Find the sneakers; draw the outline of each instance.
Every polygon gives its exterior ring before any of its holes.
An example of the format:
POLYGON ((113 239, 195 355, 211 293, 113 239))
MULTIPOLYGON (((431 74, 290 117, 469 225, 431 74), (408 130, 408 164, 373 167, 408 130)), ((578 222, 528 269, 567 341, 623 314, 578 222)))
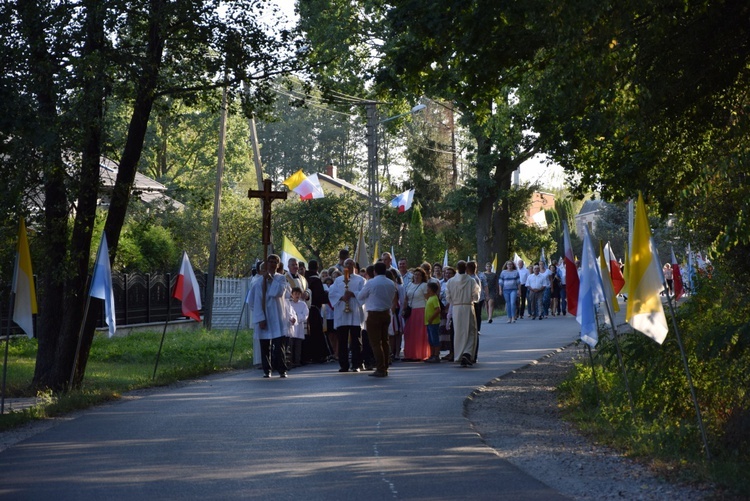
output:
POLYGON ((426 363, 440 363, 440 358, 436 356, 433 356, 423 361, 426 363))
POLYGON ((270 378, 271 376, 272 375, 268 372, 266 372, 265 374, 264 372, 263 378, 270 378))
POLYGON ((491 317, 488 321, 488 323, 491 323, 489 324, 493 323, 493 319, 491 317))
POLYGON ((282 372, 281 374, 280 372, 280 377, 283 378, 288 378, 288 376, 287 372, 282 372))

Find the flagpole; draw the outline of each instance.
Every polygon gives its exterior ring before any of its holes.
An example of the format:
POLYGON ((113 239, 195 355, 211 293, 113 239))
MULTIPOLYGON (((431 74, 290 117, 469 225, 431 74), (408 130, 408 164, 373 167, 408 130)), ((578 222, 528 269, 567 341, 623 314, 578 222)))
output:
POLYGON ((684 347, 681 337, 680 331, 677 325, 674 306, 673 307, 672 299, 669 294, 665 283, 665 291, 667 295, 668 303, 672 317, 672 321, 686 374, 690 390, 696 413, 699 428, 701 432, 705 452, 707 460, 711 460, 706 431, 702 419, 702 417, 695 390, 684 347))
POLYGON ((6 390, 7 370, 9 347, 9 342, 11 330, 11 325, 13 313, 13 309, 15 300, 15 292, 11 291, 9 303, 9 309, 7 325, 7 331, 5 349, 3 366, 2 395, 0 401, 0 415, 4 414, 4 407, 6 390))
POLYGON ((92 276, 88 274, 84 291, 88 291, 83 317, 79 331, 76 350, 75 353, 70 377, 67 388, 68 393, 71 391, 79 357, 83 334, 89 310, 91 301, 90 288, 92 276))
MULTIPOLYGON (((623 375, 625 387, 628 394, 631 411, 634 415, 635 409, 634 400, 630 386, 628 377, 622 354, 621 346, 620 345, 618 332, 613 313, 613 308, 610 304, 610 298, 607 298, 608 294, 604 294, 605 309, 609 318, 615 343, 618 360, 623 375)), ((600 251, 603 255, 603 243, 600 239, 600 251)), ((598 274, 599 266, 596 266, 598 274)), ((603 281, 603 279, 600 275, 600 280, 603 281)))
MULTIPOLYGON (((619 340, 619 335, 617 331, 616 325, 608 304, 606 305, 607 312, 611 322, 613 335, 615 342, 618 359, 623 374, 625 387, 628 394, 631 412, 635 413, 634 399, 632 394, 626 369, 623 359, 622 352, 619 340)), ((605 296, 605 305, 608 301, 605 296)))
POLYGON ((241 324, 247 302, 243 300, 243 306, 242 306, 234 338, 231 350, 230 352, 229 363, 228 365, 231 366, 231 364, 238 334, 241 324))
POLYGON ((168 296, 168 304, 166 321, 165 322, 161 339, 158 351, 154 369, 152 377, 152 380, 155 380, 155 378, 158 366, 167 328, 171 313, 171 309, 172 295, 168 296))
POLYGON ((596 390, 597 396, 597 401, 600 402, 600 394, 599 387, 596 375, 595 366, 592 352, 591 347, 588 343, 584 343, 586 345, 590 359, 592 370, 592 375, 594 382, 596 390))

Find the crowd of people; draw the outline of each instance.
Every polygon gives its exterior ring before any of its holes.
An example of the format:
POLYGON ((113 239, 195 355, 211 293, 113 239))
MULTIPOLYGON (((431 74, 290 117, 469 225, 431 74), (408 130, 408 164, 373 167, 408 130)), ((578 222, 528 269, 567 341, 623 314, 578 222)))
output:
POLYGON ((286 379, 289 370, 304 364, 338 361, 339 372, 368 372, 372 377, 387 377, 390 365, 398 361, 437 363, 442 361, 457 362, 464 368, 476 364, 483 311, 492 324, 496 306, 505 303, 506 323, 514 323, 519 319, 539 319, 566 314, 565 268, 538 262, 527 268, 524 262, 507 261, 499 273, 494 272, 490 263, 486 264, 484 272, 477 273, 477 262, 458 261, 455 268, 426 263, 410 269, 406 259, 400 259, 395 267, 390 253, 384 252, 374 265, 360 267, 343 248, 336 266, 321 271, 316 261, 310 261, 308 269, 294 258, 289 259, 285 270, 278 255, 270 255, 251 281, 248 303, 252 311, 254 331, 260 345, 263 374, 268 379, 274 371, 286 379))

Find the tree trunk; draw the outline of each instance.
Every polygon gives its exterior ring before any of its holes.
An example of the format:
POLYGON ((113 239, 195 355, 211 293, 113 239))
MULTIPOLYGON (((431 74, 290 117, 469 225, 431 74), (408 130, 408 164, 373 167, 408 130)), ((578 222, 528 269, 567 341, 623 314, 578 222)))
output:
MULTIPOLYGON (((492 141, 482 129, 474 133, 477 143, 477 187, 478 203, 476 223, 476 257, 479 269, 483 271, 483 264, 491 259, 490 255, 493 236, 493 219, 495 205, 498 199, 498 190, 491 173, 493 166, 491 149, 492 141)), ((475 127, 475 131, 481 128, 475 127)))
POLYGON ((60 134, 60 122, 57 111, 57 86, 55 81, 56 63, 46 40, 48 29, 42 8, 33 2, 19 2, 20 29, 24 34, 29 46, 29 66, 32 81, 30 86, 38 102, 36 140, 41 153, 44 197, 44 221, 43 238, 39 239, 43 248, 44 263, 40 277, 40 290, 44 291, 40 303, 40 318, 37 326, 38 348, 33 385, 38 388, 62 389, 67 378, 64 374, 65 357, 60 358, 60 352, 70 345, 69 332, 65 327, 69 322, 68 309, 64 307, 66 276, 68 221, 68 200, 66 186, 66 168, 63 158, 62 140, 60 134))
MULTIPOLYGON (((154 0, 150 3, 149 22, 149 37, 143 71, 137 85, 137 92, 125 146, 119 167, 104 229, 108 240, 111 262, 115 258, 120 235, 125 219, 136 172, 142 151, 150 115, 154 102, 158 76, 161 66, 165 40, 163 25, 166 22, 162 14, 165 0, 154 0)), ((82 380, 95 330, 93 323, 87 322, 83 332, 81 348, 74 381, 78 386, 82 380)))
MULTIPOLYGON (((81 114, 83 137, 81 176, 79 186, 78 203, 71 244, 71 258, 76 272, 72 280, 71 288, 79 293, 68 298, 72 310, 78 312, 75 323, 71 326, 75 331, 76 345, 73 349, 73 358, 78 344, 77 339, 80 334, 79 326, 83 319, 83 308, 88 298, 87 281, 93 227, 96 214, 98 188, 100 176, 100 165, 105 92, 106 64, 104 60, 105 39, 104 22, 104 8, 98 0, 87 0, 84 4, 86 12, 86 39, 82 56, 84 60, 86 75, 83 85, 81 114)), ((77 367, 72 386, 77 388, 81 383, 91 341, 84 346, 85 337, 82 344, 77 367)), ((92 304, 83 331, 93 333, 96 319, 95 312, 100 300, 91 298, 92 304)), ((72 367, 72 359, 68 367, 68 375, 72 367)))

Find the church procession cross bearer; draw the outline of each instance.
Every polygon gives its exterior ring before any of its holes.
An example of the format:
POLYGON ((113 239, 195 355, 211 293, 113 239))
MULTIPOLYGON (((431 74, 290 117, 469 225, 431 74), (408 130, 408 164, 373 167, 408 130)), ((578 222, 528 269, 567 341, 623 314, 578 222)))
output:
POLYGON ((262 201, 262 211, 263 213, 262 228, 263 262, 266 262, 269 252, 269 247, 271 243, 271 202, 276 199, 284 201, 287 197, 287 191, 272 191, 272 183, 270 179, 263 180, 263 190, 248 190, 248 198, 260 198, 262 201))

